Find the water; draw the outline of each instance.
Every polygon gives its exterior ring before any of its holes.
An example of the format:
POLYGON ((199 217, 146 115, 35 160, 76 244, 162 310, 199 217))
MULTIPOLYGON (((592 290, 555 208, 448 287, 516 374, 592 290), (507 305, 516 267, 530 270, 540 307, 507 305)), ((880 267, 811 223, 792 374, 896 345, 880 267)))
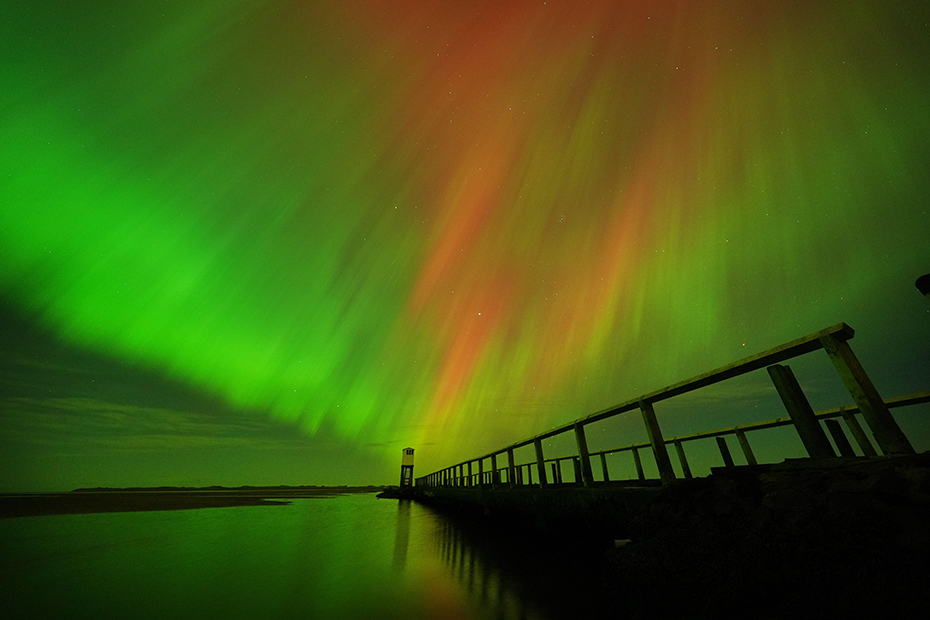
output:
POLYGON ((296 500, 289 506, 261 506, 172 511, 43 516, 0 520, 0 614, 7 618, 354 618, 550 619, 587 616, 582 611, 599 601, 595 561, 579 556, 568 559, 545 544, 512 543, 487 531, 457 524, 414 502, 375 499, 371 494, 296 500))

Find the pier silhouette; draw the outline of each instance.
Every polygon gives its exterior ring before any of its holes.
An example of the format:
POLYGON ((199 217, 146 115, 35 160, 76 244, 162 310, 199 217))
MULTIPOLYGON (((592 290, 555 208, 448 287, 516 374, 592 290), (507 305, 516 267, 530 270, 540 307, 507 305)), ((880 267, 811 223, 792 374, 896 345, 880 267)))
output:
MULTIPOLYGON (((883 400, 849 345, 855 330, 841 323, 672 385, 640 396, 490 452, 418 477, 406 495, 453 516, 505 532, 535 532, 542 544, 568 539, 571 550, 601 548, 608 565, 600 579, 619 590, 636 618, 680 614, 690 617, 718 617, 754 606, 776 617, 817 614, 848 617, 907 612, 923 604, 921 591, 930 573, 924 560, 930 548, 926 527, 930 514, 930 452, 917 453, 890 410, 930 402, 930 390, 883 400), (656 405, 753 372, 765 372, 787 415, 768 420, 668 436, 662 433, 656 405), (823 351, 853 402, 816 412, 786 361, 823 351), (595 423, 638 411, 648 440, 589 450, 588 431, 595 423), (807 456, 798 459, 785 455, 761 463, 749 437, 781 428, 783 433, 793 428, 807 456), (720 463, 706 478, 693 475, 686 448, 699 440, 715 441, 720 463), (624 480, 609 468, 608 456, 616 466, 618 455, 634 461, 636 477, 624 480), (547 456, 544 441, 562 435, 561 453, 547 456), (738 446, 746 465, 736 465, 727 440, 738 446), (675 450, 677 473, 669 452, 675 450), (646 467, 659 475, 647 478, 646 467), (522 447, 523 461, 515 458, 522 447), (566 443, 575 449, 566 455, 566 443)), ((458 574, 469 575, 454 555, 448 561, 458 574)))
POLYGON ((412 496, 421 500, 499 511, 512 511, 557 517, 599 508, 607 519, 611 510, 633 513, 660 490, 682 479, 694 479, 685 449, 689 442, 715 438, 724 468, 736 468, 726 438, 734 438, 748 466, 761 468, 750 442, 750 434, 781 427, 794 427, 809 457, 805 467, 840 460, 884 459, 912 455, 916 452, 891 413, 891 409, 930 402, 930 391, 883 400, 849 344, 855 333, 847 324, 840 323, 673 385, 640 396, 483 455, 441 469, 415 479, 412 496), (663 435, 656 412, 659 403, 750 373, 765 370, 785 409, 785 417, 668 437, 663 435), (824 351, 855 403, 815 412, 786 361, 819 351, 824 351), (592 424, 638 410, 649 440, 590 451, 585 430, 592 424), (631 455, 638 475, 634 480, 617 480, 609 469, 608 456, 623 454, 631 455), (563 434, 574 438, 574 454, 546 456, 543 441, 563 434), (651 453, 659 478, 646 478, 643 455, 651 453), (515 458, 515 450, 532 447, 535 458, 520 463, 515 458), (676 453, 680 474, 676 474, 669 451, 676 453), (843 421, 858 451, 854 448, 838 420, 843 421))

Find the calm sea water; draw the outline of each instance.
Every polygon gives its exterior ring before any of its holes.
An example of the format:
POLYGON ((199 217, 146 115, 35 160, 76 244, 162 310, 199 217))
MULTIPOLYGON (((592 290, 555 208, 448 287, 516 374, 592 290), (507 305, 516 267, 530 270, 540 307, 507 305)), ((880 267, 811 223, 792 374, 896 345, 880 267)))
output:
POLYGON ((518 543, 456 523, 416 503, 376 499, 371 494, 296 500, 289 506, 232 507, 196 510, 49 516, 0 520, 0 616, 7 618, 388 618, 533 619, 585 617, 601 599, 595 568, 589 559, 565 555, 531 539, 518 543))

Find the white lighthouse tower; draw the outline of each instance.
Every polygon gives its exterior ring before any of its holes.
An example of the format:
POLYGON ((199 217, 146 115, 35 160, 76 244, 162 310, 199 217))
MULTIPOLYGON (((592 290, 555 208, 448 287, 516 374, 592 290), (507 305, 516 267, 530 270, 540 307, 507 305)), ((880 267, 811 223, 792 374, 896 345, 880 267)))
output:
POLYGON ((400 487, 401 489, 412 486, 413 482, 414 452, 413 448, 408 447, 403 449, 402 454, 403 454, 402 459, 400 483, 400 487))

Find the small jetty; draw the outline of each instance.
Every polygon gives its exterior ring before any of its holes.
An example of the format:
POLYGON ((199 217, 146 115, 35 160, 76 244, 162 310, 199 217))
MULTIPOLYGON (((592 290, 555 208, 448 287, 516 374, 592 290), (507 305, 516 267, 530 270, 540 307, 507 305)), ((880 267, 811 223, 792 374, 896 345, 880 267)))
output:
POLYGON ((608 565, 604 578, 640 601, 640 618, 670 613, 693 617, 717 617, 754 608, 776 617, 817 615, 859 617, 869 614, 906 613, 922 601, 923 586, 930 575, 925 559, 930 550, 930 453, 918 454, 890 412, 930 401, 930 391, 882 399, 850 346, 855 331, 843 322, 695 377, 643 395, 499 449, 418 477, 412 486, 393 488, 381 496, 416 500, 456 517, 477 518, 493 527, 535 528, 543 540, 571 537, 604 546, 608 565), (663 402, 751 372, 766 372, 787 416, 669 437, 662 433, 656 409, 663 402), (786 361, 822 350, 849 392, 852 403, 815 412, 786 361), (588 449, 587 430, 595 423, 629 413, 640 415, 649 441, 588 449), (761 464, 753 451, 750 436, 780 427, 794 428, 808 456, 761 464), (686 449, 691 442, 713 439, 722 464, 705 477, 693 477, 686 449), (632 459, 637 475, 633 480, 617 480, 607 458, 620 454, 632 459), (573 438, 574 453, 555 456, 545 454, 544 441, 563 434, 573 438), (646 477, 645 457, 651 457, 659 477, 646 477), (736 466, 730 448, 735 443, 747 464, 736 466))

